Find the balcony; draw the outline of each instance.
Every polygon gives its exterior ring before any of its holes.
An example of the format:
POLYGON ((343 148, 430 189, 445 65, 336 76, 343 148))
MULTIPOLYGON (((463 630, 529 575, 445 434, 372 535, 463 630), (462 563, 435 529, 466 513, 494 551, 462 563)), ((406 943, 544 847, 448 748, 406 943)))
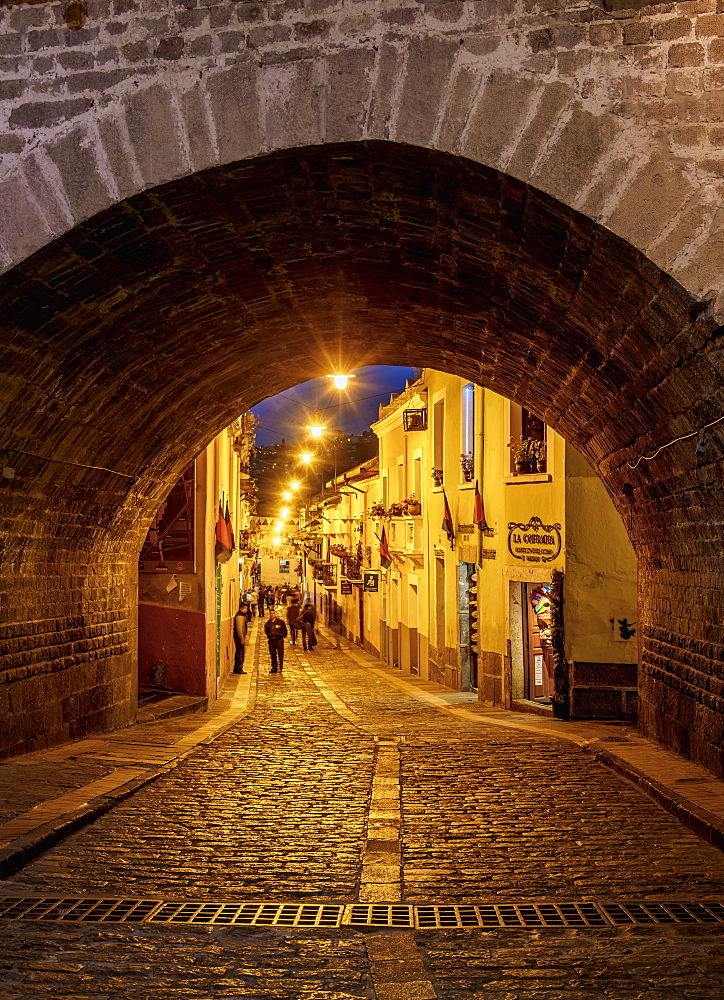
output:
POLYGON ((421 516, 413 517, 408 516, 397 518, 392 518, 389 525, 389 546, 391 550, 409 557, 415 563, 421 565, 424 557, 424 522, 421 516))

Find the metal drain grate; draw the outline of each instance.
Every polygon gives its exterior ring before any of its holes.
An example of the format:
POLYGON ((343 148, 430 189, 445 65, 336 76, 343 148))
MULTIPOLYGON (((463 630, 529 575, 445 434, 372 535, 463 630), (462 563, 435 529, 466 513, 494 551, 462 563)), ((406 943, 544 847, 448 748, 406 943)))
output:
POLYGON ((414 927, 414 907, 402 904, 353 904, 347 908, 343 924, 354 926, 414 927))
POLYGON ((628 925, 724 923, 724 903, 720 902, 647 902, 606 903, 598 904, 611 923, 617 926, 628 925))
POLYGON ((255 925, 301 927, 339 927, 344 907, 334 905, 296 904, 232 904, 165 903, 147 918, 149 922, 180 923, 195 923, 219 925, 255 925))
POLYGON ((117 923, 124 922, 145 922, 226 925, 254 925, 304 927, 339 927, 345 907, 335 905, 235 903, 168 902, 148 900, 135 900, 72 898, 47 899, 2 897, 0 901, 0 919, 44 920, 117 923))
POLYGON ((671 924, 724 924, 724 901, 694 901, 510 902, 495 904, 351 904, 346 906, 331 904, 255 903, 144 900, 77 897, 5 897, 0 897, 0 919, 120 923, 142 923, 335 928, 342 926, 434 929, 455 928, 601 928, 671 924))
POLYGON ((530 904, 526 903, 512 904, 493 905, 420 905, 416 907, 417 923, 418 928, 473 927, 594 927, 609 926, 595 903, 576 903, 564 904, 546 903, 530 904))

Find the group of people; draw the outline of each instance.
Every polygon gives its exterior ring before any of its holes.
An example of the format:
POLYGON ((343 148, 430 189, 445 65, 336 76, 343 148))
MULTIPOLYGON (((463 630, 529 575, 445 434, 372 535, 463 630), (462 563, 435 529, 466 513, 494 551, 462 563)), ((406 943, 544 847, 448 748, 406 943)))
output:
POLYGON ((301 601, 301 593, 298 587, 284 586, 265 586, 261 584, 255 584, 244 596, 242 600, 247 606, 246 614, 248 623, 257 614, 261 617, 265 617, 265 612, 282 604, 289 606, 293 600, 301 601))
POLYGON ((271 664, 270 673, 282 672, 284 660, 284 641, 291 632, 291 643, 295 645, 300 634, 304 651, 313 650, 317 643, 315 632, 316 612, 312 603, 301 604, 301 595, 298 589, 286 588, 258 587, 254 592, 255 602, 251 601, 249 595, 241 599, 233 623, 233 631, 235 647, 234 673, 243 674, 249 624, 254 614, 254 604, 258 609, 259 617, 264 617, 264 607, 268 608, 268 619, 264 626, 269 648, 271 664), (286 604, 286 622, 277 614, 276 606, 283 600, 286 604))

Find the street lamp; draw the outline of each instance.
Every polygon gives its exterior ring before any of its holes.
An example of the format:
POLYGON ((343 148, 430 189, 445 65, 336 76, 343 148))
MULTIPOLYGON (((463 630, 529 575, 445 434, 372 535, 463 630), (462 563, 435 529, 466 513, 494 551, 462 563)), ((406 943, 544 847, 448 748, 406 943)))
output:
POLYGON ((285 500, 291 500, 292 498, 292 493, 288 491, 286 491, 282 493, 282 498, 285 500))
POLYGON ((280 512, 280 514, 282 518, 286 519, 289 513, 289 508, 287 507, 283 507, 280 512))
POLYGON ((336 388, 341 390, 346 388, 349 379, 356 377, 354 374, 343 374, 339 373, 337 374, 328 375, 325 377, 332 379, 335 387, 336 388))
POLYGON ((313 456, 311 453, 305 452, 300 455, 301 461, 305 464, 309 464, 312 460, 313 456))
POLYGON ((311 436, 316 439, 320 438, 323 431, 327 429, 326 426, 316 423, 309 425, 305 428, 310 431, 311 436))
POLYGON ((291 490, 294 491, 298 490, 300 487, 300 483, 297 481, 292 481, 290 484, 291 490))

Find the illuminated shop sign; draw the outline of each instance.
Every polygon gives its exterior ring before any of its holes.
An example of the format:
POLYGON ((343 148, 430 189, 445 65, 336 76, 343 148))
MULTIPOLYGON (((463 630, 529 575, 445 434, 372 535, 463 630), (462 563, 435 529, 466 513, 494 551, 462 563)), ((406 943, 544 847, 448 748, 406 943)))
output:
POLYGON ((560 524, 545 525, 538 517, 532 517, 527 524, 509 522, 508 527, 508 550, 514 558, 533 563, 545 563, 554 561, 561 551, 562 543, 560 524))

